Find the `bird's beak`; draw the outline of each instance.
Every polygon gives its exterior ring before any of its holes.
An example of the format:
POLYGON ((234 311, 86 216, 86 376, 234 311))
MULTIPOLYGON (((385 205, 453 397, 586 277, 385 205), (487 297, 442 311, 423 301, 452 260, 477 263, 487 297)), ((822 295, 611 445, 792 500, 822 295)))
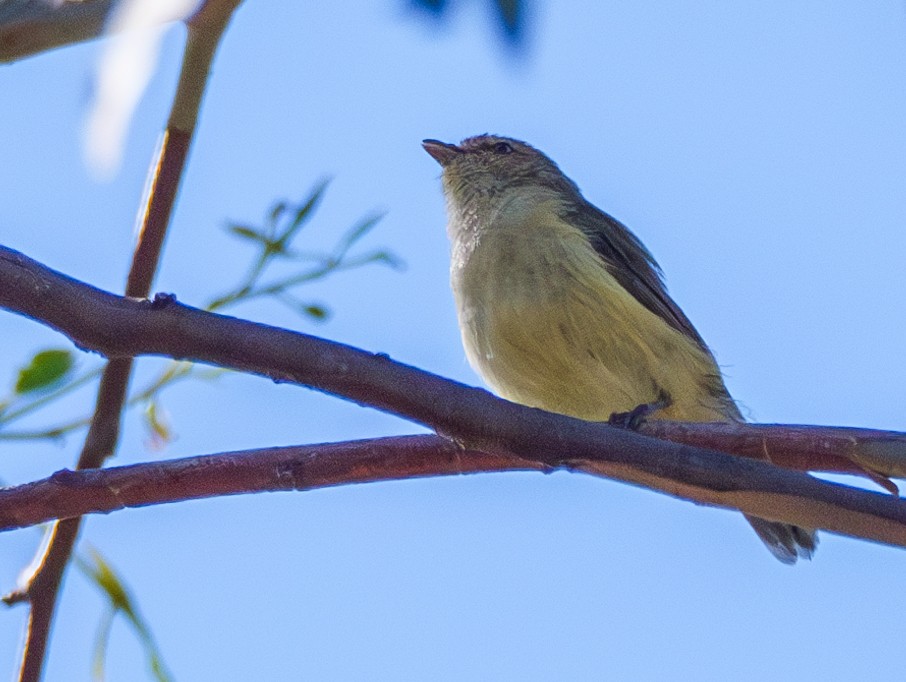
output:
POLYGON ((445 143, 434 139, 427 139, 422 142, 424 149, 443 167, 445 167, 459 154, 463 152, 457 145, 445 143))

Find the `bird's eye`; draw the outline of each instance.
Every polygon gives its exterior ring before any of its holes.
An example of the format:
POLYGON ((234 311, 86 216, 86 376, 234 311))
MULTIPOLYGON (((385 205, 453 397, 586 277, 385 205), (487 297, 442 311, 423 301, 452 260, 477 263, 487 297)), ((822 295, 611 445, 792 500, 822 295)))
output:
POLYGON ((495 144, 494 143, 493 148, 494 152, 498 154, 509 154, 514 151, 513 147, 507 142, 499 142, 495 144))

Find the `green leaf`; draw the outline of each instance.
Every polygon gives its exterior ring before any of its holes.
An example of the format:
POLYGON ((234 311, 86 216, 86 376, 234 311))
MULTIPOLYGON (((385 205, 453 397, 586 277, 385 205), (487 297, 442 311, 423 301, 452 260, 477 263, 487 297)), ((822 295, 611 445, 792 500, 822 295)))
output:
POLYGON ((277 201, 271 209, 268 215, 268 222, 273 225, 275 225, 286 211, 287 205, 285 201, 277 201))
POLYGON ((401 258, 389 251, 379 251, 368 255, 362 262, 365 263, 382 263, 388 266, 392 269, 399 270, 404 270, 407 264, 401 258))
POLYGON ((301 308, 304 313, 313 318, 320 321, 326 320, 329 315, 329 311, 323 306, 313 304, 309 304, 301 308))
POLYGON ((319 322, 324 321, 330 317, 331 311, 325 305, 301 301, 285 291, 282 291, 275 294, 276 298, 282 303, 295 311, 299 314, 313 319, 319 322))
POLYGON ((296 209, 292 219, 286 229, 277 241, 284 247, 288 245, 300 228, 311 218, 313 210, 317 207, 323 197, 329 183, 329 179, 324 179, 317 184, 309 196, 300 207, 296 209))
POLYGON ((15 393, 22 394, 32 392, 47 388, 62 380, 71 369, 73 365, 73 358, 70 351, 61 349, 50 349, 38 353, 33 356, 28 366, 22 368, 19 372, 15 387, 15 393))
POLYGON ((86 571, 89 575, 108 597, 114 610, 123 610, 132 618, 134 615, 126 589, 119 578, 108 563, 99 553, 92 551, 91 556, 94 565, 86 564, 86 571))
POLYGON ((236 224, 228 225, 228 231, 237 236, 246 239, 267 245, 271 242, 266 236, 252 228, 247 226, 236 224))
POLYGON ((335 256, 336 260, 342 260, 343 256, 348 252, 350 248, 378 223, 383 218, 383 214, 378 214, 364 219, 355 225, 341 238, 335 251, 335 256))
POLYGON ((99 622, 95 640, 94 651, 92 657, 92 677, 99 682, 103 682, 106 678, 106 657, 114 620, 117 610, 112 608, 106 611, 99 622))
POLYGON ((108 597, 110 608, 99 624, 93 659, 93 669, 96 679, 104 679, 104 665, 114 616, 118 613, 122 613, 132 627, 146 655, 149 668, 158 682, 171 682, 172 677, 168 672, 148 626, 142 619, 126 587, 110 565, 96 550, 90 550, 90 560, 78 554, 76 558, 76 562, 81 571, 91 579, 108 597))
POLYGON ((144 413, 145 424, 148 429, 151 436, 151 444, 156 448, 163 448, 174 440, 174 435, 166 411, 160 407, 157 400, 153 399, 147 403, 144 413))

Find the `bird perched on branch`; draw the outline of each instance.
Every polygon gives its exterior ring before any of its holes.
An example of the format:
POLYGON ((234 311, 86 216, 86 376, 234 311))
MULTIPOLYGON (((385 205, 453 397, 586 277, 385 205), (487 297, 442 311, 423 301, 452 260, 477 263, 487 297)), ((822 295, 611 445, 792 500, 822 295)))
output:
MULTIPOLYGON (((713 354, 685 315, 667 293, 658 264, 638 238, 622 224, 584 199, 577 186, 547 156, 523 141, 482 134, 456 145, 426 139, 422 146, 442 166, 451 244, 451 279, 465 351, 471 364, 499 395, 519 403, 583 419, 602 421, 620 414, 687 421, 742 421, 742 416, 726 388, 713 354)), ((768 548, 784 564, 811 557, 817 542, 814 531, 751 516, 745 516, 768 548)))

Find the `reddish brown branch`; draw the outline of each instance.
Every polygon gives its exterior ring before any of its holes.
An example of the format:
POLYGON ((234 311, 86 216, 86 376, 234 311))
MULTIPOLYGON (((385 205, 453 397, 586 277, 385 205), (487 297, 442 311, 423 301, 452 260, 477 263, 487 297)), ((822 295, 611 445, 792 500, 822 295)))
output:
POLYGON ((111 0, 83 0, 76 2, 70 1, 64 2, 5 2, 0 4, 0 62, 9 62, 62 46, 95 38, 101 34, 109 14, 115 3, 111 0))
POLYGON ((565 464, 702 503, 738 509, 761 517, 906 546, 906 503, 892 497, 828 483, 766 463, 662 441, 625 431, 524 407, 371 353, 294 332, 209 313, 179 304, 172 296, 159 296, 153 301, 141 301, 112 295, 54 272, 16 252, 0 248, 0 306, 34 318, 65 333, 80 346, 114 357, 157 355, 202 362, 305 385, 396 414, 428 426, 478 451, 512 454, 535 464, 557 467, 565 464))
POLYGON ((898 488, 888 477, 906 478, 906 434, 868 429, 798 425, 729 423, 702 423, 651 421, 642 425, 641 432, 654 437, 757 459, 765 459, 785 468, 803 471, 830 472, 853 474, 867 477, 893 494, 898 494, 898 488))
POLYGON ((59 518, 71 518, 90 513, 108 513, 119 509, 218 496, 269 491, 306 490, 344 484, 442 475, 519 470, 548 470, 545 465, 530 462, 511 455, 464 450, 448 440, 437 436, 425 435, 387 438, 330 444, 260 449, 85 471, 60 471, 45 479, 0 491, 0 530, 19 528, 59 518))
MULTIPOLYGON (((0 531, 31 526, 51 520, 71 518, 90 513, 107 513, 121 509, 229 495, 292 490, 300 491, 339 485, 432 476, 509 471, 552 471, 556 468, 575 469, 576 462, 566 458, 554 466, 504 453, 491 453, 464 449, 447 439, 431 435, 420 435, 372 439, 329 444, 267 448, 84 471, 62 470, 45 479, 0 490, 0 531)), ((585 470, 594 470, 595 464, 584 463, 585 470)))
MULTIPOLYGON (((20 682, 36 682, 40 679, 60 584, 73 551, 80 528, 80 518, 69 518, 56 524, 38 562, 34 563, 35 568, 31 576, 26 578, 23 587, 2 598, 7 604, 28 601, 30 608, 19 678, 20 682)), ((98 390, 95 410, 77 465, 79 469, 98 467, 113 451, 118 440, 121 412, 125 399, 132 363, 131 358, 113 358, 105 367, 98 390)))

